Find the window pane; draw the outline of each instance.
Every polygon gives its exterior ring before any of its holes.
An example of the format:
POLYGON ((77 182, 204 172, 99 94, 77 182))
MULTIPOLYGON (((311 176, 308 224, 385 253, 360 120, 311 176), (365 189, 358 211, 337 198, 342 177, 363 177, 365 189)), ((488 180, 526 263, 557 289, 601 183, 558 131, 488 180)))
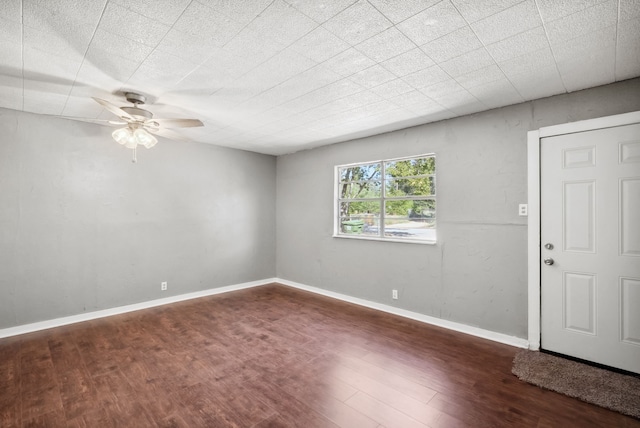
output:
POLYGON ((361 214, 363 215, 353 216, 349 218, 340 218, 340 233, 345 234, 354 235, 375 236, 379 236, 380 220, 379 216, 372 214, 361 214))
POLYGON ((405 200, 401 201, 385 201, 385 231, 384 235, 387 237, 416 239, 435 240, 435 200, 405 200))
POLYGON ((340 232, 348 234, 375 235, 379 236, 381 202, 378 200, 370 202, 340 202, 340 232))
POLYGON ((426 200, 414 200, 413 205, 411 209, 410 218, 414 221, 423 221, 431 224, 433 222, 432 227, 435 227, 436 211, 436 200, 432 199, 426 200))
POLYGON ((386 180, 386 197, 403 196, 431 196, 435 195, 435 177, 423 177, 419 178, 391 179, 386 180))
POLYGON ((343 182, 358 181, 381 180, 381 163, 370 163, 372 164, 367 164, 349 167, 344 167, 339 169, 340 181, 343 182))
POLYGON ((381 183, 378 181, 370 181, 368 182, 352 182, 339 184, 340 195, 340 199, 371 198, 381 198, 381 183))
POLYGON ((386 178, 415 176, 422 175, 431 175, 435 174, 435 157, 424 157, 422 158, 408 159, 406 160, 385 162, 386 178))
POLYGON ((381 206, 379 199, 375 201, 343 202, 340 203, 340 209, 339 216, 346 218, 359 218, 365 214, 372 214, 379 218, 381 206))

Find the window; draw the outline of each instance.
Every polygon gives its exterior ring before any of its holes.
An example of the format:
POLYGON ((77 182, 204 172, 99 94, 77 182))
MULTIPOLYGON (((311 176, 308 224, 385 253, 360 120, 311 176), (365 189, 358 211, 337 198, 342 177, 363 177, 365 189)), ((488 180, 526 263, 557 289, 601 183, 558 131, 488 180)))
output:
POLYGON ((436 239, 436 160, 434 154, 404 158, 337 166, 336 171, 336 193, 335 236, 342 237, 410 242, 435 243, 436 239))

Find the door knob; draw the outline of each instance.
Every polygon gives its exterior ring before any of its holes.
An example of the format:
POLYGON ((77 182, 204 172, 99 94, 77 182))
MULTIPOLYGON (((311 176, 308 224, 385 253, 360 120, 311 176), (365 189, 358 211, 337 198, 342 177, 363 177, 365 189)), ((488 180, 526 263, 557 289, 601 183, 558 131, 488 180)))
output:
POLYGON ((546 258, 545 260, 544 258, 544 263, 549 266, 554 264, 554 260, 551 258, 546 258))

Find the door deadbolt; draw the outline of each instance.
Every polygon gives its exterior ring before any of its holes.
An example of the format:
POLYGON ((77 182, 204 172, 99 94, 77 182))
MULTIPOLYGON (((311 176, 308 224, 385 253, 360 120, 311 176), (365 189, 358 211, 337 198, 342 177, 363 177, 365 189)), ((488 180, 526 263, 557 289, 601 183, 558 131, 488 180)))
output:
POLYGON ((554 264, 554 260, 551 258, 546 258, 545 260, 544 258, 544 263, 549 266, 554 264))
POLYGON ((554 247, 553 244, 549 243, 545 244, 544 247, 548 250, 553 250, 554 247))

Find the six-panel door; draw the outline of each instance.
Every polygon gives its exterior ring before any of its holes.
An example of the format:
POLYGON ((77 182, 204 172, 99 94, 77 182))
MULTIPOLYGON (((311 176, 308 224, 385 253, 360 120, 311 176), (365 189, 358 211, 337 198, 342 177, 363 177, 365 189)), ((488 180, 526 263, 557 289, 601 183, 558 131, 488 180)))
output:
POLYGON ((640 124, 630 125, 544 138, 541 143, 541 259, 547 261, 541 265, 541 348, 626 370, 640 373, 640 124))

